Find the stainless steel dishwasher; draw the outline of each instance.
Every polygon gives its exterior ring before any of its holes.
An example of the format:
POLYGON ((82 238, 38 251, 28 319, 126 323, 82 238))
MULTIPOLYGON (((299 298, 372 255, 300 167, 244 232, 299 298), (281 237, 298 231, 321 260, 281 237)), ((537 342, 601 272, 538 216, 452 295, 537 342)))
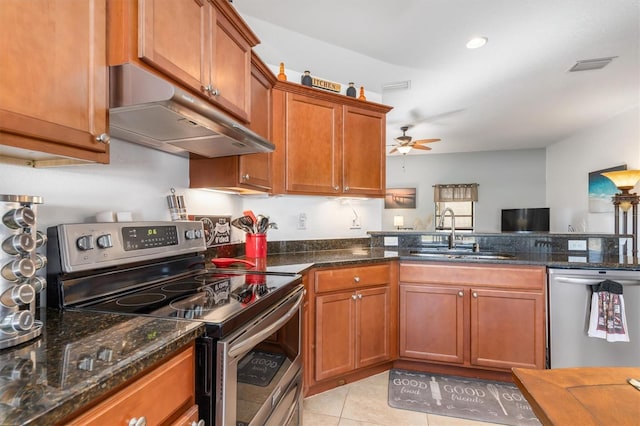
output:
POLYGON ((549 326, 550 368, 596 366, 640 366, 640 271, 583 269, 549 269, 549 326), (607 279, 618 282, 623 285, 623 293, 629 338, 630 342, 608 342, 603 339, 588 336, 589 321, 592 291, 590 285, 597 284, 607 279))

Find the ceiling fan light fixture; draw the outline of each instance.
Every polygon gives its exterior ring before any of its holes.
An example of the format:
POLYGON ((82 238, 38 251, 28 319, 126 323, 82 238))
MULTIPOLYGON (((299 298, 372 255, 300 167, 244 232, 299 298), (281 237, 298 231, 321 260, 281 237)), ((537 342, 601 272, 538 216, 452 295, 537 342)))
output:
POLYGON ((408 146, 401 146, 397 147, 398 152, 399 152, 404 155, 406 155, 412 148, 413 147, 406 145, 408 146))
POLYGON ((487 43, 488 39, 489 38, 485 37, 481 36, 482 37, 475 37, 471 39, 467 42, 466 47, 469 49, 474 49, 479 48, 483 46, 487 43))

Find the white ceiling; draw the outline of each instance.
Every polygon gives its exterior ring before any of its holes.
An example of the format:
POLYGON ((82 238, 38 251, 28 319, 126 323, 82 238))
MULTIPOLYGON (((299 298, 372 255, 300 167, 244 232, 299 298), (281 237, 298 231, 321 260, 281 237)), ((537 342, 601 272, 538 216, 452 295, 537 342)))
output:
POLYGON ((269 65, 284 62, 287 69, 302 71, 307 69, 320 78, 340 82, 353 82, 381 95, 382 103, 395 107, 387 116, 387 143, 391 144, 403 125, 414 125, 407 133, 415 139, 441 138, 427 154, 535 148, 544 147, 640 104, 640 0, 328 0, 233 0, 233 4, 263 42, 255 50, 269 65), (616 56, 605 69, 571 73, 567 71, 577 60, 616 56), (484 35, 489 41, 482 49, 469 50, 464 46, 470 37, 484 35), (383 84, 410 80, 409 90, 382 90, 383 84))

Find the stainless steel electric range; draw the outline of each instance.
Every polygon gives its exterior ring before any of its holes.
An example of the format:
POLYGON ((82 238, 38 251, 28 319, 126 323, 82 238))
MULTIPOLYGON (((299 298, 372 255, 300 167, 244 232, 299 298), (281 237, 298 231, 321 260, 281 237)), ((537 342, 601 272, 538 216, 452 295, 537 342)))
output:
POLYGON ((205 242, 202 223, 195 221, 173 222, 152 222, 63 224, 48 229, 47 305, 66 309, 97 311, 140 316, 187 319, 206 323, 206 333, 196 341, 196 397, 201 419, 210 425, 300 424, 302 395, 301 330, 301 308, 304 289, 299 274, 274 274, 263 271, 207 268, 204 261, 205 242))

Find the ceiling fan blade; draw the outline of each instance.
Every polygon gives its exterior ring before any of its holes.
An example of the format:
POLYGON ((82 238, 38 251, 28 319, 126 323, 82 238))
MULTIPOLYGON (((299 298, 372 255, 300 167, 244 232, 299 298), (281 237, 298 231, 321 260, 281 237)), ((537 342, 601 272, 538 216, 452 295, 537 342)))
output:
POLYGON ((417 140, 413 143, 416 144, 432 143, 435 142, 439 141, 442 139, 420 139, 422 140, 417 140))
POLYGON ((427 146, 417 145, 413 145, 412 148, 420 150, 430 150, 433 149, 427 146))
POLYGON ((398 147, 395 147, 388 153, 391 154, 398 151, 397 148, 398 147))

